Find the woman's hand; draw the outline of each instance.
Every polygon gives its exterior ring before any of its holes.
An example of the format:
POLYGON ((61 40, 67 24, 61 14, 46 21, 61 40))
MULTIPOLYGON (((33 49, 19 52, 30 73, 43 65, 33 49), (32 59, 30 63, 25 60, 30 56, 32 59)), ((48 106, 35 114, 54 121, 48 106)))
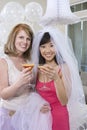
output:
MULTIPOLYGON (((61 68, 57 65, 54 67, 53 67, 49 65, 46 64, 44 65, 40 68, 40 70, 43 74, 48 75, 46 76, 53 80, 56 80, 58 77, 58 73, 60 69, 61 68)), ((60 77, 60 76, 59 75, 59 77, 60 77)))
POLYGON ((41 108, 40 110, 42 113, 46 113, 50 111, 51 109, 49 105, 48 104, 44 104, 41 108))
POLYGON ((19 78, 17 82, 18 82, 19 86, 19 87, 28 85, 30 82, 32 78, 33 74, 32 70, 31 70, 28 68, 24 68, 21 73, 19 78))

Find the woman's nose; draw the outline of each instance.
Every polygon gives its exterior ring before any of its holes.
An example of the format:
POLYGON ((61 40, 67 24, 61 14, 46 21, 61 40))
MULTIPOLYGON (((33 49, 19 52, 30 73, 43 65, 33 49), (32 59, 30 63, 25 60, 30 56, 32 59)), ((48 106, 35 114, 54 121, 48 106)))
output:
POLYGON ((50 52, 50 48, 48 46, 46 49, 46 52, 50 52))
POLYGON ((26 44, 27 40, 25 37, 23 40, 26 44))

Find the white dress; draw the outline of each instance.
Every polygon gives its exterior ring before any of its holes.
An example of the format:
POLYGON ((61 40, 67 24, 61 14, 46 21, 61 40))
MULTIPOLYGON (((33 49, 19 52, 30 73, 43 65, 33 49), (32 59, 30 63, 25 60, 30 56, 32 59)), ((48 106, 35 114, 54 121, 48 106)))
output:
MULTIPOLYGON (((42 106, 46 103, 47 103, 40 95, 33 91, 31 92, 27 92, 23 94, 23 90, 24 89, 20 90, 21 91, 17 93, 17 96, 9 100, 5 100, 1 99, 0 103, 0 107, 3 108, 7 109, 9 112, 9 110, 13 110, 16 111, 14 115, 11 118, 11 123, 14 129, 17 130, 52 130, 52 120, 51 113, 50 111, 46 113, 41 113, 40 110, 42 106)), ((7 62, 8 66, 9 85, 10 85, 16 81, 20 75, 20 72, 15 66, 8 56, 6 56, 4 57, 7 62)))

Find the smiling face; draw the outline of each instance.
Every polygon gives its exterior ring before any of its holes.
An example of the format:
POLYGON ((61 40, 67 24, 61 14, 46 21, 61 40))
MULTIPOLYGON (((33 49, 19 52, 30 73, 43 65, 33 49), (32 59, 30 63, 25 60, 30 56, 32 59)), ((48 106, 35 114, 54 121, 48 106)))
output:
POLYGON ((4 47, 4 50, 5 54, 15 56, 22 55, 25 59, 30 60, 31 60, 31 55, 32 43, 34 34, 33 33, 32 29, 28 24, 20 23, 21 24, 16 24, 18 25, 14 26, 10 33, 8 37, 7 42, 4 47))
POLYGON ((46 62, 50 62, 54 61, 54 58, 56 54, 54 46, 52 42, 48 42, 42 45, 40 45, 40 52, 42 56, 45 60, 46 62))
POLYGON ((30 38, 24 30, 20 30, 16 37, 15 41, 15 45, 16 51, 19 53, 17 54, 22 54, 27 51, 30 46, 31 42, 31 36, 30 38))

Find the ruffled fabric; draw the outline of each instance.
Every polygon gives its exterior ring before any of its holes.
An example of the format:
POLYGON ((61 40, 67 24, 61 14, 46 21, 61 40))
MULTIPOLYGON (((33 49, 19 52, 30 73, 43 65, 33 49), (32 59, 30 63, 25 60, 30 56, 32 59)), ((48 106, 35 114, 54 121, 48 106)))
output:
POLYGON ((14 128, 12 127, 11 120, 11 116, 10 118, 8 110, 4 108, 0 108, 0 130, 14 130, 14 128))
POLYGON ((87 105, 76 102, 73 102, 70 108, 70 105, 69 108, 69 113, 70 115, 69 114, 70 122, 70 130, 87 130, 87 105), (73 112, 72 110, 73 108, 73 112))
POLYGON ((21 106, 21 107, 12 117, 12 124, 15 129, 16 130, 52 130, 52 119, 50 111, 46 113, 41 113, 40 110, 43 105, 44 104, 48 103, 46 101, 42 99, 42 97, 36 93, 30 93, 32 94, 28 97, 30 98, 27 98, 27 103, 25 105, 21 106))

